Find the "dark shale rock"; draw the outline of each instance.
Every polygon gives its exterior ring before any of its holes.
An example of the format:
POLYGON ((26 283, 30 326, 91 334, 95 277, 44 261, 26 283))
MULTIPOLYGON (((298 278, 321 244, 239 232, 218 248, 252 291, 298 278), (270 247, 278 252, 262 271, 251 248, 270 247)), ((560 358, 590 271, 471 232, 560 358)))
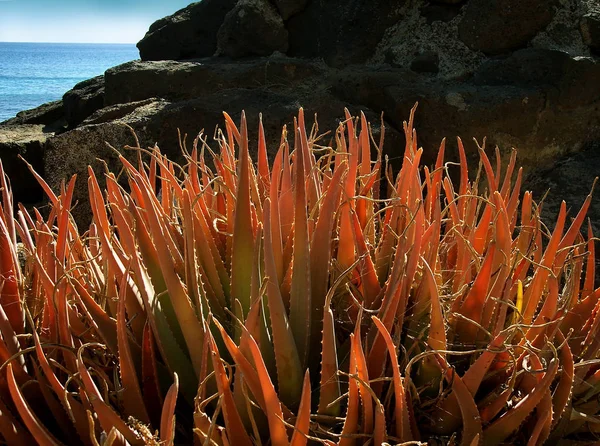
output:
MULTIPOLYGON (((152 147, 156 143, 169 158, 180 163, 184 162, 177 135, 187 136, 185 140, 189 150, 197 135, 203 130, 211 147, 218 147, 212 139, 216 126, 223 128, 222 110, 227 110, 238 123, 241 111, 245 110, 248 121, 251 153, 256 155, 259 112, 262 113, 269 154, 273 157, 279 146, 283 124, 293 129, 293 117, 297 115, 299 107, 304 106, 308 125, 312 122, 313 114, 318 113, 319 128, 325 131, 334 130, 344 118, 343 111, 345 107, 357 115, 362 109, 372 124, 376 141, 379 135, 381 122, 378 114, 365 108, 343 102, 321 91, 304 93, 301 97, 293 90, 276 93, 263 89, 232 89, 222 92, 195 99, 172 102, 163 100, 145 101, 130 112, 119 106, 109 107, 96 113, 95 123, 83 126, 50 139, 43 159, 47 180, 53 188, 59 188, 61 179, 74 173, 79 173, 79 185, 76 189, 74 199, 80 202, 73 212, 77 222, 84 227, 89 224, 91 216, 87 196, 87 166, 91 165, 95 170, 102 185, 105 164, 114 172, 118 172, 121 167, 118 156, 107 144, 115 148, 130 159, 135 159, 136 151, 122 149, 126 145, 135 146, 135 139, 129 127, 134 130, 142 148, 152 147), (103 122, 101 117, 120 110, 123 114, 119 118, 103 122)), ((401 145, 401 135, 388 125, 386 131, 387 148, 401 145)), ((321 144, 332 143, 333 132, 322 139, 321 144)))
POLYGON ((63 103, 60 99, 49 103, 43 104, 36 108, 19 112, 15 117, 0 123, 0 125, 12 125, 35 124, 42 124, 54 128, 59 128, 64 125, 65 121, 63 103))
POLYGON ((217 33, 226 15, 236 4, 237 0, 202 0, 178 11, 172 15, 161 19, 153 23, 144 37, 137 45, 142 60, 174 60, 212 56, 217 51, 217 33))
POLYGON ((217 34, 219 54, 237 58, 247 56, 268 56, 277 51, 285 54, 288 48, 288 33, 284 26, 283 20, 274 7, 266 0, 239 0, 233 9, 228 12, 217 34))
POLYGON ((302 11, 306 6, 309 0, 273 0, 283 20, 288 20, 292 16, 302 11))
POLYGON ((207 59, 183 62, 166 61, 146 62, 134 61, 112 68, 105 73, 106 91, 106 105, 111 105, 142 100, 154 97, 158 97, 173 100, 194 98, 234 88, 272 88, 276 90, 284 87, 301 84, 308 86, 325 80, 327 71, 323 64, 313 61, 280 57, 272 57, 233 62, 221 59, 207 59))
POLYGON ((558 4, 558 0, 471 0, 467 3, 465 13, 459 25, 458 32, 460 39, 469 47, 487 54, 499 54, 524 47, 536 34, 547 26, 553 18, 558 4))
POLYGON ((0 125, 0 157, 4 170, 7 174, 11 183, 15 203, 36 204, 44 198, 43 191, 29 170, 25 162, 18 157, 20 156, 30 163, 39 174, 44 175, 43 154, 47 138, 53 134, 44 132, 44 124, 23 124, 19 125, 0 125))
POLYGON ((600 4, 597 10, 588 13, 583 16, 581 22, 581 32, 584 43, 589 46, 591 50, 600 53, 600 4))
POLYGON ((287 23, 290 45, 288 55, 298 57, 323 58, 328 65, 337 67, 357 63, 363 63, 369 59, 385 33, 386 29, 396 23, 401 17, 401 9, 407 0, 312 0, 306 7, 303 12, 292 17, 287 23))
POLYGON ((104 106, 104 76, 103 75, 78 83, 75 87, 64 94, 63 101, 66 119, 70 128, 73 128, 82 122, 89 116, 104 106))

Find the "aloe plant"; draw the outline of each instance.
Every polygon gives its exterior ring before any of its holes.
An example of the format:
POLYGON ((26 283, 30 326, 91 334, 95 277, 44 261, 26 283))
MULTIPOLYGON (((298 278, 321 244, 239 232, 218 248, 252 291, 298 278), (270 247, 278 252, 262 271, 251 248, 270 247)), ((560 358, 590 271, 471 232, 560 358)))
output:
POLYGON ((2 209, 0 216, 0 435, 9 444, 196 444, 200 445, 413 444, 435 440, 450 444, 542 444, 548 441, 595 438, 600 426, 600 287, 596 289, 594 238, 589 225, 585 239, 581 232, 591 195, 569 224, 564 202, 552 232, 543 224, 530 192, 521 195, 522 169, 516 170, 516 152, 504 168, 498 149, 494 167, 484 148, 479 148, 480 168, 473 180, 459 139, 460 181, 456 189, 449 176, 443 141, 434 166, 423 168, 413 124, 414 109, 404 128, 406 139, 402 167, 394 180, 382 157, 383 134, 376 145, 364 115, 354 119, 349 113, 336 131, 332 147, 317 150, 316 126, 308 133, 302 108, 289 135, 285 128, 276 157, 270 166, 262 123, 259 127, 256 165, 252 160, 245 115, 238 127, 226 113, 224 131, 218 131, 216 152, 199 136, 181 169, 155 149, 139 151, 136 163, 120 157, 129 185, 125 189, 113 173, 106 174, 104 190, 90 168, 87 188, 93 216, 90 228, 78 228, 70 214, 76 178, 72 178, 57 194, 32 170, 50 198, 50 215, 13 206, 8 179, 1 171, 2 209))

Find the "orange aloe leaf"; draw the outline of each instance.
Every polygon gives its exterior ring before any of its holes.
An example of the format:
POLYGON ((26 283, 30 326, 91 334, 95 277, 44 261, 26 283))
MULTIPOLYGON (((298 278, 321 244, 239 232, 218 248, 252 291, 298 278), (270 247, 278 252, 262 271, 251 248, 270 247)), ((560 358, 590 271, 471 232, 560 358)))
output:
POLYGON ((28 404, 25 400, 17 383, 13 371, 13 366, 9 363, 7 367, 7 379, 9 391, 18 413, 31 434, 40 446, 58 446, 59 442, 54 437, 46 428, 32 411, 28 404))
POLYGON ((102 308, 78 280, 73 279, 72 282, 73 287, 76 291, 75 296, 88 316, 88 323, 92 325, 112 352, 118 352, 117 329, 117 324, 102 308))
POLYGON ((160 429, 161 444, 165 444, 167 446, 173 446, 175 434, 175 412, 177 397, 179 389, 179 382, 177 373, 174 373, 174 381, 167 393, 162 410, 160 429))
POLYGON ((0 218, 0 303, 4 308, 13 330, 18 334, 23 332, 24 326, 24 314, 21 308, 20 281, 19 264, 16 251, 16 245, 12 239, 9 228, 4 218, 0 218))
POLYGON ((299 109, 298 120, 298 126, 296 130, 299 132, 300 150, 297 152, 302 152, 304 176, 308 183, 308 189, 306 193, 307 197, 307 201, 310 207, 314 206, 317 202, 321 194, 320 182, 317 175, 318 171, 315 168, 315 160, 313 155, 310 150, 306 129, 304 117, 304 111, 302 107, 299 109))
POLYGON ((241 126, 241 135, 239 139, 240 148, 238 180, 236 191, 236 197, 233 230, 231 269, 231 289, 232 299, 238 299, 242 305, 243 314, 235 314, 242 322, 250 309, 250 287, 252 272, 254 237, 252 227, 252 216, 250 194, 250 162, 248 150, 248 140, 246 118, 242 111, 241 126))
MULTIPOLYGON (((426 281, 429 291, 431 307, 431 319, 428 336, 428 344, 432 350, 438 350, 442 351, 447 349, 447 342, 442 309, 439 296, 438 289, 433 272, 427 262, 423 262, 424 280, 426 281)), ((439 355, 445 356, 444 352, 439 355)))
POLYGON ((289 440, 284 422, 282 406, 268 373, 259 348, 254 339, 249 335, 248 340, 248 344, 255 364, 267 410, 267 416, 269 427, 269 434, 273 445, 284 446, 289 445, 289 440))
POLYGON ((75 427, 80 438, 88 438, 90 434, 85 418, 84 407, 79 401, 77 401, 71 393, 66 391, 63 385, 58 379, 52 370, 47 357, 44 353, 40 341, 39 336, 35 330, 32 332, 38 361, 43 372, 52 389, 59 398, 63 407, 70 417, 75 427))
POLYGON ((359 413, 359 407, 360 403, 359 390, 357 380, 352 377, 356 372, 356 352, 355 343, 361 341, 356 339, 354 333, 350 333, 351 347, 350 357, 349 380, 349 387, 347 408, 341 435, 338 445, 341 446, 350 446, 355 444, 353 436, 358 431, 359 413))
POLYGON ((577 215, 573 220, 569 228, 561 240, 558 247, 555 262, 555 267, 561 267, 569 253, 568 247, 572 246, 576 238, 580 233, 580 229, 583 223, 592 200, 592 194, 596 181, 594 181, 594 185, 592 187, 592 191, 588 194, 577 215))
POLYGON ((6 444, 18 446, 29 446, 35 441, 31 434, 27 432, 25 427, 13 416, 11 412, 0 398, 0 432, 6 444))
MULTIPOLYGON (((490 161, 484 149, 475 141, 478 146, 478 150, 480 155, 481 160, 483 164, 486 173, 489 189, 490 187, 490 196, 494 192, 496 192, 498 187, 498 182, 493 171, 490 161)), ((484 143, 485 146, 485 140, 484 143)))
POLYGON ((320 393, 318 409, 318 413, 323 415, 338 416, 340 412, 340 407, 339 398, 341 394, 338 376, 338 365, 334 316, 330 306, 329 300, 324 304, 323 313, 322 348, 321 367, 320 393))
MULTIPOLYGON (((490 281, 492 273, 492 266, 496 251, 496 246, 493 241, 489 246, 485 259, 473 283, 461 305, 459 311, 463 316, 477 323, 481 322, 485 303, 490 285, 490 281)), ((474 324, 461 318, 456 321, 456 331, 459 339, 463 342, 475 342, 479 328, 474 324)))
POLYGON ((452 392, 455 396, 461 413, 463 428, 461 446, 467 446, 471 444, 475 438, 481 437, 482 433, 482 425, 480 415, 473 396, 461 378, 457 374, 454 368, 449 365, 444 357, 440 355, 436 355, 444 374, 446 381, 452 386, 452 392))
POLYGON ((265 264, 265 271, 268 278, 267 289, 267 297, 278 377, 279 393, 283 402, 290 408, 294 407, 299 403, 301 394, 302 371, 301 362, 284 306, 279 286, 276 280, 277 275, 273 253, 270 207, 270 200, 266 200, 263 207, 265 218, 265 238, 264 242, 265 264))
POLYGON ((537 419, 528 441, 528 445, 544 445, 548 439, 553 420, 551 389, 549 387, 536 409, 536 413, 537 419))
MULTIPOLYGON (((172 304, 178 325, 181 329, 196 375, 200 372, 203 357, 199 355, 191 354, 197 345, 202 345, 204 337, 204 332, 200 322, 193 308, 187 292, 176 270, 175 262, 164 236, 166 229, 159 220, 158 213, 151 197, 149 189, 140 185, 147 209, 145 214, 148 218, 149 229, 152 236, 152 243, 158 258, 158 263, 169 294, 161 299, 172 304)), ((141 231, 145 229, 143 224, 138 226, 141 231)))
POLYGON ((527 395, 512 408, 491 424, 484 430, 484 440, 486 445, 496 445, 500 444, 514 432, 531 412, 536 408, 546 393, 558 370, 559 360, 552 359, 544 376, 529 394, 527 395))
MULTIPOLYGON (((310 253, 308 227, 307 204, 305 185, 305 173, 304 165, 308 162, 304 148, 296 152, 295 168, 296 172, 294 195, 295 202, 294 209, 294 233, 292 262, 293 266, 290 296, 290 324, 298 352, 301 364, 307 365, 311 325, 311 287, 310 264, 310 253)), ((306 139, 306 134, 300 130, 302 142, 306 139)))
POLYGON ((148 411, 149 416, 153 425, 158 426, 160 419, 160 409, 163 405, 163 401, 160 389, 157 366, 157 361, 152 330, 147 321, 144 329, 142 341, 142 382, 144 403, 148 411))
POLYGON ((500 352, 507 338, 507 332, 501 332, 492 340, 486 349, 475 361, 463 375, 462 380, 465 385, 473 397, 474 397, 478 390, 480 385, 487 373, 490 367, 500 352))
POLYGON ((565 223, 566 217, 566 204, 563 200, 555 228, 549 243, 543 255, 541 262, 541 267, 537 268, 532 281, 528 287, 524 295, 525 308, 523 314, 523 321, 526 325, 531 323, 533 315, 541 297, 548 277, 550 273, 550 269, 553 265, 565 223))
POLYGON ((468 167, 465 151, 461 138, 457 136, 457 143, 459 151, 460 167, 460 182, 458 195, 459 195, 458 201, 459 205, 459 209, 461 217, 465 217, 465 212, 467 200, 466 193, 467 195, 467 189, 469 184, 468 167))
POLYGON ((410 423, 410 417, 406 401, 406 394, 401 376, 396 348, 389 332, 378 317, 372 315, 372 319, 384 340, 386 344, 391 363, 393 375, 393 382, 395 398, 395 422, 396 429, 395 436, 404 442, 413 440, 410 423))
POLYGON ((560 330, 557 330, 556 335, 558 341, 562 345, 559 351, 559 357, 562 368, 560 378, 552 396, 553 424, 555 425, 560 421, 571 398, 575 376, 575 365, 573 361, 573 354, 568 342, 565 342, 565 337, 560 330))
POLYGON ((82 347, 78 353, 77 364, 80 377, 89 400, 93 407, 98 417, 100 424, 105 432, 110 432, 111 429, 115 428, 125 437, 127 441, 133 445, 142 445, 143 441, 137 437, 120 417, 104 400, 101 394, 84 364, 82 354, 82 347))
POLYGON ((213 368, 215 372, 215 377, 217 384, 219 394, 222 399, 222 411, 225 422, 225 426, 229 439, 233 444, 248 445, 252 445, 252 442, 247 433, 236 405, 233 394, 231 390, 230 379, 227 374, 216 344, 212 335, 207 328, 212 360, 213 368))
POLYGON ((588 296, 594 292, 595 272, 595 242, 592 228, 591 221, 588 220, 588 239, 587 246, 588 256, 586 264, 586 268, 585 279, 582 294, 583 299, 588 296))
MULTIPOLYGON (((361 399, 362 415, 362 422, 363 432, 368 434, 372 432, 374 428, 373 409, 373 399, 369 387, 369 379, 366 361, 362 344, 362 339, 360 327, 360 323, 362 322, 362 310, 358 316, 355 328, 355 333, 354 351, 356 366, 356 374, 359 379, 359 383, 358 386, 361 399)), ((352 380, 355 378, 351 377, 349 378, 352 380)))
MULTIPOLYGON (((335 213, 339 204, 343 178, 347 170, 347 163, 342 163, 334 172, 330 185, 322 199, 318 219, 312 236, 310 252, 311 257, 310 263, 312 311, 311 318, 311 336, 310 345, 315 346, 321 341, 323 326, 323 316, 325 309, 325 298, 327 291, 330 272, 331 252, 330 246, 332 238, 332 233, 335 223, 335 213)), ((318 355, 318 349, 314 349, 311 355, 311 359, 318 355)))
MULTIPOLYGON (((346 122, 348 130, 348 153, 338 152, 336 156, 347 155, 349 168, 345 181, 342 205, 340 210, 339 237, 338 255, 337 258, 342 269, 345 269, 354 262, 354 245, 352 242, 352 230, 351 213, 354 209, 354 205, 356 192, 355 192, 358 164, 358 145, 353 125, 348 113, 346 113, 347 118, 346 122)), ((341 147, 337 149, 344 149, 347 147, 341 147)))
POLYGON ((379 282, 371 256, 363 234, 357 214, 352 212, 353 236, 355 243, 355 248, 360 259, 359 267, 360 267, 361 286, 365 308, 372 308, 374 302, 381 292, 381 288, 379 282))
POLYGON ((237 366, 243 374, 246 384, 256 399, 257 403, 263 410, 266 414, 267 410, 261 387, 261 384, 256 370, 249 360, 241 351, 239 347, 235 344, 222 325, 218 321, 217 319, 212 319, 213 322, 217 327, 221 335, 225 345, 237 366))
POLYGON ((301 401, 298 411, 296 423, 290 444, 290 446, 306 446, 308 438, 307 437, 310 427, 311 401, 311 396, 310 375, 308 369, 305 373, 303 385, 301 401))
POLYGON ((127 332, 127 324, 125 310, 125 293, 127 285, 128 273, 126 271, 121 281, 121 289, 119 290, 117 320, 117 329, 119 366, 119 370, 123 386, 122 403, 125 409, 126 413, 135 417, 142 422, 149 423, 150 421, 143 399, 132 354, 127 332))
POLYGON ((262 190, 262 200, 267 197, 270 185, 270 177, 268 157, 264 129, 262 119, 262 114, 259 114, 259 125, 258 148, 258 170, 260 181, 259 186, 262 190))
MULTIPOLYGON (((188 401, 193 401, 197 384, 197 377, 194 373, 194 369, 187 355, 180 346, 179 341, 171 329, 168 316, 171 316, 164 308, 169 302, 159 298, 146 269, 142 264, 141 258, 134 254, 131 258, 131 265, 136 277, 136 281, 148 316, 148 321, 156 339, 157 346, 168 368, 172 371, 177 372, 182 386, 182 392, 188 401)), ((143 233, 144 227, 137 217, 139 233, 143 233)))

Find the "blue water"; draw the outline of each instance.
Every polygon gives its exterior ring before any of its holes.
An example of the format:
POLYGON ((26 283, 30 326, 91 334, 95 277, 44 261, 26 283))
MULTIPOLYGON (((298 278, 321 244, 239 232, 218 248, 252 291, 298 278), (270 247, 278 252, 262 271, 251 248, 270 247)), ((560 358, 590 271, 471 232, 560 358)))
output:
POLYGON ((109 68, 140 57, 134 44, 77 44, 43 43, 12 43, 0 42, 0 122, 16 115, 19 111, 33 108, 47 102, 60 99, 64 93, 79 82, 101 74, 109 68))

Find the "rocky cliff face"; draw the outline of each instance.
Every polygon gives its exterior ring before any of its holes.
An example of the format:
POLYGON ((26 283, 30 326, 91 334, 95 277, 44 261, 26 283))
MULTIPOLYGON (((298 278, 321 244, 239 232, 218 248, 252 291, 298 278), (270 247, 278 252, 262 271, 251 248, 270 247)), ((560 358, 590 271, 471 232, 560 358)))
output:
MULTIPOLYGON (((463 136, 472 159, 477 158, 473 137, 480 141, 487 136, 487 148, 498 147, 505 158, 515 146, 537 191, 559 183, 539 181, 550 176, 547 169, 561 169, 560 189, 551 192, 566 198, 571 206, 578 206, 600 170, 597 153, 600 136, 600 5, 594 0, 203 0, 155 22, 138 45, 142 59, 109 69, 104 75, 79 84, 59 101, 24 113, 0 125, 0 156, 9 169, 18 199, 31 204, 41 199, 41 191, 31 186, 31 176, 19 174, 17 154, 29 159, 54 188, 68 175, 80 173, 78 220, 83 223, 89 221, 89 211, 85 208, 87 164, 103 169, 99 158, 118 170, 117 155, 106 143, 128 155, 123 145, 134 145, 133 129, 143 147, 158 145, 172 158, 182 160, 178 134, 186 135, 188 147, 201 129, 211 140, 216 126, 221 123, 223 109, 236 117, 244 108, 255 130, 260 111, 273 149, 277 146, 282 124, 291 124, 299 106, 317 115, 320 129, 334 130, 345 106, 355 113, 363 109, 378 130, 381 121, 386 127, 386 155, 398 166, 403 145, 402 124, 415 102, 420 102, 415 123, 427 161, 431 162, 442 138, 447 137, 449 158, 454 157, 455 136, 463 136), (570 197, 569 184, 577 183, 570 197)), ((600 201, 596 198, 591 217, 600 234, 600 201)))

